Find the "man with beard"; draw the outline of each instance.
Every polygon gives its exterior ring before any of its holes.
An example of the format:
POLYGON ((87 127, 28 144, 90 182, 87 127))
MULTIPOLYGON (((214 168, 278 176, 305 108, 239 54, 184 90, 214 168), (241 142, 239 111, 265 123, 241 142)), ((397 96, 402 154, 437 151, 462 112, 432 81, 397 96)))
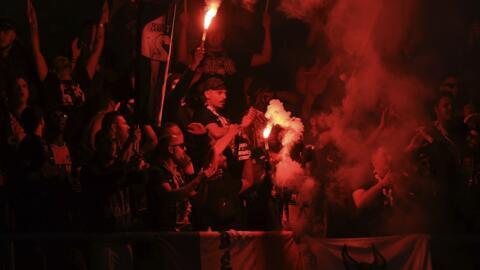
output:
POLYGON ((203 170, 196 175, 191 160, 187 154, 183 133, 177 125, 172 123, 165 123, 160 136, 160 141, 152 156, 152 166, 149 171, 148 196, 149 207, 153 229, 158 230, 178 231, 186 229, 190 224, 190 219, 191 205, 188 199, 196 194, 196 190, 203 180, 211 175, 211 169, 203 170))

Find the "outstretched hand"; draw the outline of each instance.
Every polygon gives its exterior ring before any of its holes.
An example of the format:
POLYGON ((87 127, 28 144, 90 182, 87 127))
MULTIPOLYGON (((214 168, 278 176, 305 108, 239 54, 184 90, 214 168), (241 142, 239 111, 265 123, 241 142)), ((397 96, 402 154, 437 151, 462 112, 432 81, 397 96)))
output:
POLYGON ((38 27, 38 21, 35 8, 34 7, 31 1, 32 0, 27 0, 27 13, 28 21, 32 30, 36 30, 38 27))
POLYGON ((109 14, 110 16, 109 9, 108 0, 105 0, 103 5, 102 8, 102 12, 101 17, 99 23, 104 24, 108 23, 109 21, 109 14))

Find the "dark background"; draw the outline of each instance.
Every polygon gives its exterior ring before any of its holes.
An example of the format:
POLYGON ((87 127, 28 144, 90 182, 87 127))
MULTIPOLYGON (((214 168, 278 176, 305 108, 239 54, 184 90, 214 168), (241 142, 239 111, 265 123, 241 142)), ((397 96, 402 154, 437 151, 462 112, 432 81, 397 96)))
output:
MULTIPOLYGON (((423 29, 420 49, 424 52, 434 55, 439 59, 436 72, 440 74, 457 69, 459 65, 458 60, 463 53, 466 36, 470 23, 476 18, 480 18, 480 1, 476 0, 420 0, 419 28, 423 29)), ((87 20, 96 20, 100 15, 102 0, 33 0, 34 5, 36 6, 40 25, 41 47, 47 59, 51 59, 54 55, 68 55, 71 41, 78 32, 83 22, 87 20)), ((275 68, 269 70, 267 66, 264 70, 268 76, 276 78, 277 84, 284 88, 290 88, 294 86, 294 70, 301 65, 308 65, 311 51, 306 48, 305 42, 308 31, 308 25, 298 20, 286 18, 282 13, 275 11, 272 15, 273 58, 270 66, 275 68)), ((0 5, 0 17, 7 17, 14 20, 17 25, 18 40, 22 43, 28 45, 28 26, 25 14, 26 6, 26 0, 1 0, 0 5)), ((253 21, 256 27, 245 32, 249 37, 249 46, 258 47, 260 38, 261 26, 260 16, 256 13, 250 18, 238 12, 230 16, 230 20, 237 23, 237 27, 251 27, 253 21)), ((109 0, 114 9, 110 15, 115 15, 117 5, 127 0, 109 0)), ((200 7, 203 1, 199 0, 188 0, 191 7, 200 7)), ((280 0, 270 0, 271 7, 277 6, 280 0)), ((260 11, 264 5, 264 0, 259 0, 260 11)), ((230 0, 224 0, 225 4, 230 0)))

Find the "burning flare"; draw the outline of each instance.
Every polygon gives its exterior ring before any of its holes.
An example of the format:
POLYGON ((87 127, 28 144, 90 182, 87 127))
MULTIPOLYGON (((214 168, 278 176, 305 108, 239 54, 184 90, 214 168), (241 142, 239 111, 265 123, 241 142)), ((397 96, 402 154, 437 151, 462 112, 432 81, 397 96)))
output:
POLYGON ((209 27, 213 19, 216 15, 218 10, 218 6, 212 6, 214 5, 210 6, 209 6, 207 11, 205 15, 204 22, 204 30, 207 30, 209 27))
POLYGON ((206 39, 207 31, 213 19, 217 14, 218 9, 221 3, 221 1, 217 0, 209 0, 211 1, 206 1, 207 11, 204 18, 204 28, 202 36, 202 46, 203 48, 206 39))
POLYGON ((272 125, 270 124, 268 124, 263 131, 263 138, 266 139, 269 137, 272 130, 272 125))

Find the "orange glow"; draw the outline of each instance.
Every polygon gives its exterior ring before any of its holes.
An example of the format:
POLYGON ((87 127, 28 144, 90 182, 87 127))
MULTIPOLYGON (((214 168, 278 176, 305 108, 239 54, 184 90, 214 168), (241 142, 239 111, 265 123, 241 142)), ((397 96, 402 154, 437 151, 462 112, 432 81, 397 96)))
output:
POLYGON ((210 5, 205 15, 204 22, 204 28, 206 31, 209 27, 213 19, 216 15, 218 10, 218 5, 210 5))
POLYGON ((272 125, 268 124, 270 125, 267 125, 265 129, 263 131, 263 138, 267 139, 270 135, 272 129, 272 125))

